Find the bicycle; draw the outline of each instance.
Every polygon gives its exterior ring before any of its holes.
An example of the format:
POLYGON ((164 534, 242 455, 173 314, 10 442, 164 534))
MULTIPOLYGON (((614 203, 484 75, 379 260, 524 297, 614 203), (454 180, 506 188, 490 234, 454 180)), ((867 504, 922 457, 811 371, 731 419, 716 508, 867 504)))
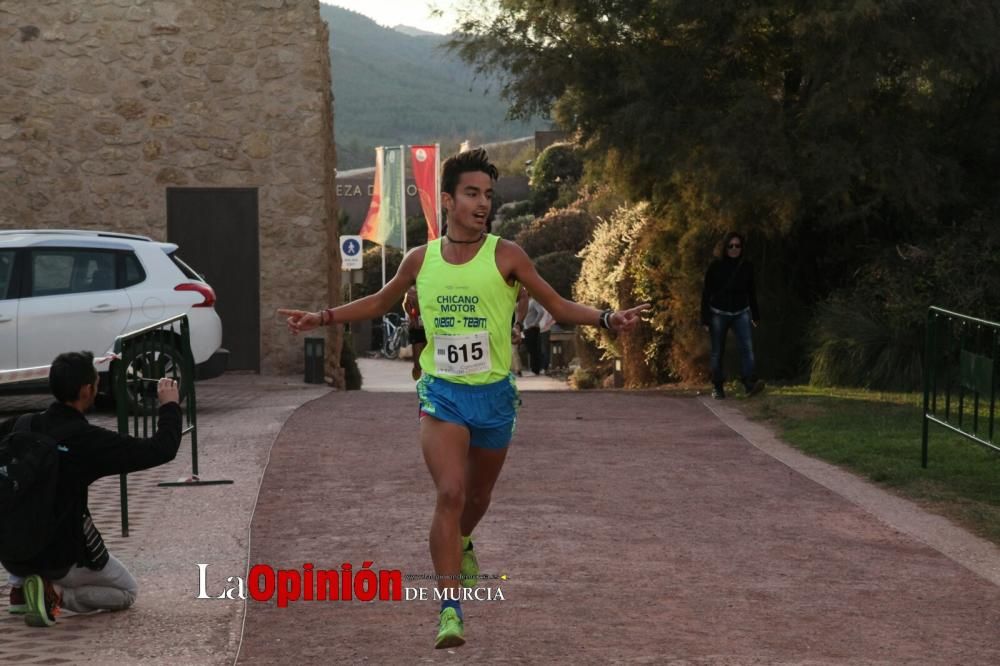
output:
POLYGON ((381 352, 386 359, 394 359, 398 358, 400 349, 409 345, 408 333, 409 323, 407 318, 396 313, 388 313, 382 317, 383 341, 381 352))

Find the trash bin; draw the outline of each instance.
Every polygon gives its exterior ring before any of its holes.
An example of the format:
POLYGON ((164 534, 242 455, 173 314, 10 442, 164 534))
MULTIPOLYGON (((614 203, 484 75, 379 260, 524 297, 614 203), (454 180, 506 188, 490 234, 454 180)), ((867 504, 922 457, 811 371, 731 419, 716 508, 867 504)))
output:
POLYGON ((321 337, 308 337, 304 339, 305 367, 305 374, 304 379, 305 383, 316 384, 324 384, 325 339, 321 337))

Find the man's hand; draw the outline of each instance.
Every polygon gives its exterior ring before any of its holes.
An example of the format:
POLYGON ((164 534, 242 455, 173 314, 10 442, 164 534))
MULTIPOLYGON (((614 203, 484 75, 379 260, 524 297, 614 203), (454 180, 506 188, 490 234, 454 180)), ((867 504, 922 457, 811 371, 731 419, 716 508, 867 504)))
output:
POLYGON ((651 308, 651 304, 645 303, 627 310, 619 311, 614 312, 609 319, 610 328, 614 331, 619 332, 629 332, 641 321, 640 317, 641 313, 651 308))
POLYGON ((161 378, 157 384, 157 393, 160 406, 172 402, 179 403, 179 390, 177 382, 173 379, 169 378, 161 378))
POLYGON ((285 309, 280 309, 276 312, 280 315, 287 316, 287 326, 289 331, 294 335, 317 328, 321 323, 321 313, 317 313, 299 310, 285 309))

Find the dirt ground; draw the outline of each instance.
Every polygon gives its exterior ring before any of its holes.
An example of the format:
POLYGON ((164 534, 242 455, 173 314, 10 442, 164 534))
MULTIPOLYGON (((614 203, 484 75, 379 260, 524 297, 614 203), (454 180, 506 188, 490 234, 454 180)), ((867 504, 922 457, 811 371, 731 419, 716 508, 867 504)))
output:
MULTIPOLYGON (((465 602, 467 645, 453 650, 434 651, 437 602, 298 601, 281 610, 272 603, 249 602, 239 662, 247 664, 298 663, 406 663, 447 661, 547 663, 802 664, 999 664, 1000 588, 748 444, 696 400, 626 392, 526 393, 517 433, 489 512, 475 535, 482 573, 510 576, 486 585, 501 590, 505 600, 465 602)), ((398 569, 407 574, 432 573, 426 540, 435 494, 416 441, 416 397, 410 393, 332 393, 301 408, 289 419, 274 445, 252 523, 250 562, 300 570, 307 561, 322 570, 373 560, 375 569, 398 569)), ((430 587, 426 581, 408 580, 408 587, 430 587)))

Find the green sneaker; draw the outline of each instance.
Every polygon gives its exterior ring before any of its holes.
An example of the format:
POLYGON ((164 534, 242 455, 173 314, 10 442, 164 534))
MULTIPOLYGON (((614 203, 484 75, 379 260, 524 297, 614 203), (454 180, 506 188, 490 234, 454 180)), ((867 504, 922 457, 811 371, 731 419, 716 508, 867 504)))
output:
POLYGON ((59 598, 49 582, 37 575, 32 575, 25 579, 23 587, 26 600, 27 610, 24 616, 27 625, 37 627, 46 627, 54 625, 56 621, 55 617, 58 613, 58 606, 59 598))
POLYGON ((439 649, 462 646, 465 642, 464 635, 464 624, 454 608, 446 608, 440 612, 439 630, 435 642, 435 648, 439 649))
POLYGON ((468 544, 464 550, 460 567, 460 584, 464 587, 474 588, 479 582, 479 567, 477 558, 470 538, 468 544))

